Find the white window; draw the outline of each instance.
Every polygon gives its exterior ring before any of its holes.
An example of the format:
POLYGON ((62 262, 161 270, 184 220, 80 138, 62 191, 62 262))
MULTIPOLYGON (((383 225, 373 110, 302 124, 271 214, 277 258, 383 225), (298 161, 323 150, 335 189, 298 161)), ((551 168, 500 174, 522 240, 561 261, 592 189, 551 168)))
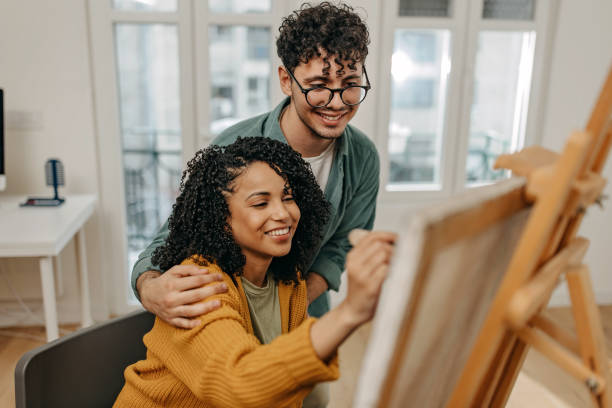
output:
POLYGON ((492 170, 492 165, 499 154, 515 151, 526 144, 536 141, 538 103, 545 58, 548 48, 549 19, 553 13, 551 2, 546 0, 474 0, 465 1, 437 0, 390 0, 385 3, 381 24, 383 49, 381 71, 379 101, 378 147, 383 158, 383 201, 431 201, 450 196, 468 187, 507 177, 507 172, 492 170))
MULTIPOLYGON (((280 62, 276 54, 275 40, 282 17, 301 6, 300 0, 88 0, 100 160, 104 165, 101 174, 101 204, 108 223, 105 227, 105 244, 112 265, 113 313, 122 313, 136 302, 127 282, 138 253, 149 243, 168 216, 177 193, 181 171, 196 150, 208 144, 219 132, 240 120, 271 110, 282 98, 276 70, 280 62)), ((373 88, 356 119, 376 142, 382 161, 381 203, 410 203, 440 200, 470 186, 503 178, 505 173, 491 171, 491 164, 498 155, 537 141, 539 98, 548 47, 553 0, 347 0, 367 21, 372 39, 368 60, 373 88)))
POLYGON ((114 312, 121 313, 137 303, 129 287, 130 273, 139 253, 149 244, 170 213, 177 194, 182 170, 196 150, 206 145, 223 130, 238 121, 270 110, 282 98, 274 69, 278 64, 275 55, 273 32, 277 29, 284 11, 277 11, 272 0, 195 1, 191 0, 90 0, 89 5, 92 37, 96 102, 101 162, 105 164, 101 181, 102 205, 109 221, 106 233, 106 244, 113 267, 111 282, 114 312))

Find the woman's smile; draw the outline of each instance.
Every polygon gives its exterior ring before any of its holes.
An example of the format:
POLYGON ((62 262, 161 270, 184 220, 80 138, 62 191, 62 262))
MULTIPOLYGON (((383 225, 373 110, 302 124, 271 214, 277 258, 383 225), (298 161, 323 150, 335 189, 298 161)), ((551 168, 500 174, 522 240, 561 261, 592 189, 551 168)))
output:
POLYGON ((265 234, 275 238, 281 239, 285 239, 290 237, 289 231, 290 233, 291 227, 289 226, 285 226, 287 227, 283 227, 275 229, 265 232, 265 234))
POLYGON ((232 187, 233 192, 228 198, 228 203, 231 215, 229 222, 233 236, 246 258, 247 266, 251 261, 260 260, 271 260, 272 258, 286 255, 291 251, 292 240, 300 218, 300 211, 285 180, 265 162, 253 162, 235 179, 232 187))

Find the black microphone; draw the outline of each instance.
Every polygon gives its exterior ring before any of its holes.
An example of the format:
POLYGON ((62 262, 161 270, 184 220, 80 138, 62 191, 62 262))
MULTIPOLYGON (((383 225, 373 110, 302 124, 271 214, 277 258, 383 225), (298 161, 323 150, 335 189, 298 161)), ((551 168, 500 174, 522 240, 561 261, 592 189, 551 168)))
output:
POLYGON ((46 184, 54 189, 54 198, 28 197, 25 202, 20 204, 20 206, 60 206, 66 199, 59 197, 58 186, 65 186, 65 174, 63 165, 59 159, 48 159, 45 165, 46 184))
POLYGON ((49 159, 46 163, 45 167, 46 181, 47 186, 52 186, 54 189, 54 200, 60 200, 58 193, 58 186, 65 186, 65 181, 64 168, 62 163, 57 159, 49 159))

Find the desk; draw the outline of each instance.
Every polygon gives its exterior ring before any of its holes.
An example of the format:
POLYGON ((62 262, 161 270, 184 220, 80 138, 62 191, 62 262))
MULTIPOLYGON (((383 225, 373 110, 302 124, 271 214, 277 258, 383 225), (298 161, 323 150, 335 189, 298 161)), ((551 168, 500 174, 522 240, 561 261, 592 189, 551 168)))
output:
POLYGON ((57 256, 71 239, 76 235, 76 241, 81 297, 82 326, 88 326, 93 323, 91 312, 88 279, 84 225, 93 213, 97 200, 94 195, 79 195, 67 196, 65 203, 58 207, 19 207, 19 203, 25 201, 25 196, 6 196, 0 195, 0 257, 30 257, 39 259, 40 274, 42 283, 42 290, 47 340, 51 341, 59 337, 53 268, 53 257, 57 256))

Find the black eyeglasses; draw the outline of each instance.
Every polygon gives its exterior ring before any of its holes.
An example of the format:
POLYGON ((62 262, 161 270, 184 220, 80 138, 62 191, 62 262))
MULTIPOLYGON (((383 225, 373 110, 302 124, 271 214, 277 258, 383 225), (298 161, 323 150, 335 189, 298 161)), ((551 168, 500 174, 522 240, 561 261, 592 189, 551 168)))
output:
POLYGON ((285 67, 290 76, 296 83, 305 97, 308 104, 314 108, 326 107, 331 101, 335 93, 339 92, 342 102, 349 106, 359 105, 365 98, 371 87, 365 66, 363 66, 363 70, 366 80, 366 86, 356 85, 350 85, 343 88, 336 88, 334 89, 322 86, 316 86, 308 89, 304 89, 290 70, 285 67))

